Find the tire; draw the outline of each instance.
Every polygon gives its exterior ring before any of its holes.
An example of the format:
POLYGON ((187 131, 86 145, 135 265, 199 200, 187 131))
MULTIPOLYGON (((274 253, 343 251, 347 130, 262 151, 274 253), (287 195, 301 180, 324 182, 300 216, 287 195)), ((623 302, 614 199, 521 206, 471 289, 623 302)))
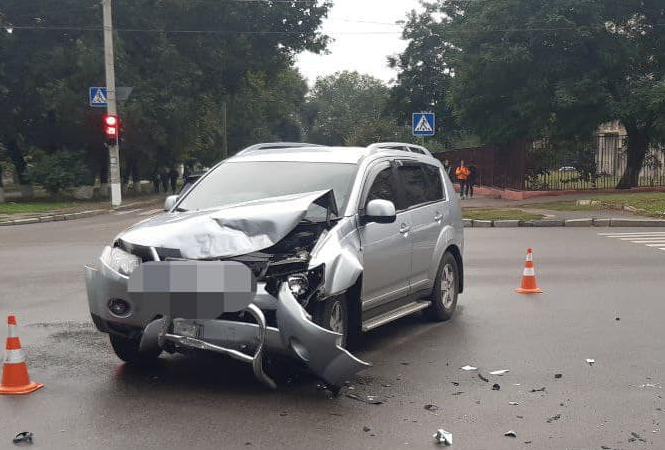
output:
POLYGON ((313 309, 313 322, 321 327, 338 333, 342 335, 340 346, 346 349, 350 341, 350 330, 351 330, 349 310, 346 296, 335 296, 327 299, 316 304, 313 309))
POLYGON ((456 307, 459 291, 459 268, 456 260, 451 253, 447 252, 443 255, 436 277, 432 293, 429 298, 433 304, 424 311, 425 317, 430 320, 440 322, 449 320, 453 315, 456 307))
POLYGON ((119 359, 129 364, 140 365, 146 365, 155 362, 159 357, 161 353, 161 349, 147 352, 140 352, 139 349, 140 342, 138 341, 114 334, 110 334, 109 336, 112 348, 119 359))

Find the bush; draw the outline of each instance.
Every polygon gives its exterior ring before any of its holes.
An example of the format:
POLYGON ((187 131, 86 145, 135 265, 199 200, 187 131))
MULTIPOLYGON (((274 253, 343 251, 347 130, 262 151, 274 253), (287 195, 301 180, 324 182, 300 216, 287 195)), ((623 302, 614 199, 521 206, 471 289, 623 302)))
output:
POLYGON ((91 172, 86 165, 84 161, 84 152, 79 152, 64 150, 48 154, 42 151, 37 150, 32 153, 32 161, 28 170, 32 181, 42 185, 51 195, 56 195, 66 189, 86 184, 90 184, 92 177, 91 172))

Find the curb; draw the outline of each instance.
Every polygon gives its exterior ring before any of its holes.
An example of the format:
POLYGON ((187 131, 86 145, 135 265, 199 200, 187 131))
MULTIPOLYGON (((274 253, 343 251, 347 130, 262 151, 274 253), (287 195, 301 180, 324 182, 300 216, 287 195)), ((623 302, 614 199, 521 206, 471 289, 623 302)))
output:
POLYGON ((515 220, 478 220, 464 219, 463 223, 465 228, 515 228, 532 227, 536 228, 563 227, 577 228, 584 227, 665 227, 665 220, 659 219, 633 219, 611 218, 603 219, 587 218, 581 219, 569 219, 565 220, 561 219, 523 221, 515 220))
POLYGON ((61 214, 53 215, 49 215, 38 217, 19 219, 4 222, 0 222, 0 226, 10 226, 31 224, 61 221, 67 221, 97 216, 110 213, 112 210, 101 209, 97 210, 93 210, 74 213, 61 214))

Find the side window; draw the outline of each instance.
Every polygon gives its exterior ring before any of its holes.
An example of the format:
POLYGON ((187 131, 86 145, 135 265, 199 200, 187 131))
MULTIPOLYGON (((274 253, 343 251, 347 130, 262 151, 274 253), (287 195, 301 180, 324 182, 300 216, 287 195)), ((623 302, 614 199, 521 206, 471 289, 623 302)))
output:
POLYGON ((368 192, 364 207, 369 201, 377 199, 387 200, 391 201, 397 205, 397 196, 393 182, 393 169, 389 167, 381 171, 374 180, 368 192))
POLYGON ((445 197, 442 179, 440 170, 438 167, 429 165, 427 164, 423 164, 422 167, 429 182, 429 187, 427 191, 427 195, 428 201, 440 201, 445 200, 445 197))
POLYGON ((397 168, 402 180, 405 196, 406 204, 406 208, 429 202, 427 194, 429 186, 428 182, 422 169, 419 164, 407 164, 397 168))

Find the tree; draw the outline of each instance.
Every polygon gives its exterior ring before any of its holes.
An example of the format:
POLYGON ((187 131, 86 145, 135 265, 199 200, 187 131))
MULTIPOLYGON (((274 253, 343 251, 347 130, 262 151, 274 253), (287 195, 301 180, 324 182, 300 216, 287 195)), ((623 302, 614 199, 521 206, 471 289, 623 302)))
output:
POLYGON ((494 1, 440 0, 428 6, 422 17, 415 16, 408 22, 418 33, 436 35, 441 39, 443 49, 438 66, 441 71, 450 71, 449 102, 460 125, 490 142, 503 143, 515 140, 539 138, 585 140, 604 122, 619 118, 627 130, 628 165, 618 187, 624 188, 636 186, 648 147, 663 140, 663 131, 659 121, 665 111, 665 58, 665 10, 660 0, 629 2, 618 0, 499 0, 494 1))
MULTIPOLYGON (((297 137, 300 127, 298 112, 305 100, 306 84, 293 68, 293 55, 304 50, 321 52, 329 39, 318 31, 331 2, 211 2, 207 0, 114 0, 116 74, 118 86, 132 86, 134 90, 128 102, 120 105, 122 170, 124 177, 138 178, 151 175, 156 166, 170 165, 185 158, 194 157, 209 165, 221 159, 223 132, 221 120, 223 102, 229 104, 228 141, 232 153, 261 137, 297 137), (260 126, 248 126, 253 121, 260 126)), ((4 144, 23 185, 29 183, 26 158, 32 147, 51 154, 67 149, 85 152, 86 165, 94 167, 104 182, 108 154, 103 145, 100 126, 103 111, 91 109, 86 103, 87 87, 104 84, 102 30, 91 30, 91 24, 101 24, 101 8, 98 3, 86 4, 77 0, 4 0, 0 6, 0 25, 14 25, 12 35, 0 28, 0 119, 0 143, 4 144)))
POLYGON ((311 93, 305 115, 308 128, 308 139, 315 143, 330 145, 344 145, 358 142, 349 142, 349 138, 359 128, 383 119, 392 120, 386 114, 386 107, 389 97, 389 89, 382 81, 367 75, 362 75, 357 72, 344 71, 328 76, 319 78, 316 82, 311 93))

